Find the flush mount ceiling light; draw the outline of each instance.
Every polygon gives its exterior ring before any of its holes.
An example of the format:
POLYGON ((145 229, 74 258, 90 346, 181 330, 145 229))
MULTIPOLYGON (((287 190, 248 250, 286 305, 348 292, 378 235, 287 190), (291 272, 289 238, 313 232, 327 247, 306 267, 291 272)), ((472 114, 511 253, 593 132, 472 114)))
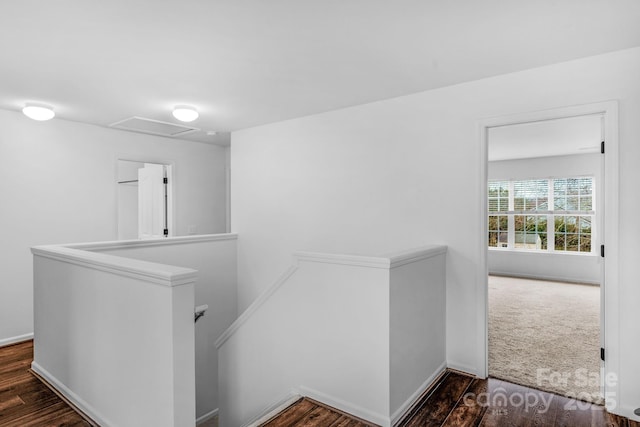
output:
POLYGON ((193 107, 180 105, 175 107, 172 114, 177 119, 184 122, 190 122, 196 120, 199 116, 198 111, 193 107))
POLYGON ((55 114, 52 107, 45 105, 30 104, 26 104, 22 111, 26 116, 34 120, 43 121, 49 120, 53 118, 55 114))

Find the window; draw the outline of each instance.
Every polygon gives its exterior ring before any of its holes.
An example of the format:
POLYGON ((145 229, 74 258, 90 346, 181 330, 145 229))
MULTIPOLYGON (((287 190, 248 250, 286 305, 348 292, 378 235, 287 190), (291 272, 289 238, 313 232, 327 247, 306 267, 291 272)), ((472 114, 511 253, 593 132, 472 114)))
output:
POLYGON ((489 183, 488 193, 489 211, 489 247, 507 247, 508 241, 508 216, 495 214, 494 213, 509 211, 509 185, 508 181, 495 181, 489 183))
POLYGON ((592 252, 592 225, 595 214, 594 210, 593 177, 588 177, 567 178, 500 181, 489 181, 488 186, 488 247, 520 250, 576 252, 588 253, 592 252))

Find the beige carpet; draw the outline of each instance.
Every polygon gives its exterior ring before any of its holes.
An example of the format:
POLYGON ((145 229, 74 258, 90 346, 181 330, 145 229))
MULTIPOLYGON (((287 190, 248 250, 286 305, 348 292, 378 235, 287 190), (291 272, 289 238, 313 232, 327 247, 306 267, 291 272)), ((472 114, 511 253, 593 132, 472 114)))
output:
POLYGON ((600 289, 596 286, 490 276, 489 281, 489 375, 512 382, 584 400, 602 403, 599 391, 600 363, 600 319, 600 289))

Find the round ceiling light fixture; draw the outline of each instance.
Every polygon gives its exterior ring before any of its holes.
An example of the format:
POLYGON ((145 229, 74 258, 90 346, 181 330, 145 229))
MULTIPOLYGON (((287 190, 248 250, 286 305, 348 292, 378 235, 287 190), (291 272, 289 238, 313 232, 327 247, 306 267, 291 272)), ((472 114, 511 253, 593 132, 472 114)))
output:
POLYGON ((22 111, 26 116, 34 120, 40 121, 44 121, 52 119, 55 115, 53 108, 47 105, 37 104, 26 104, 22 111))
POLYGON ((191 122, 195 120, 199 117, 199 114, 195 108, 190 106, 180 105, 175 107, 172 114, 177 119, 183 122, 191 122))

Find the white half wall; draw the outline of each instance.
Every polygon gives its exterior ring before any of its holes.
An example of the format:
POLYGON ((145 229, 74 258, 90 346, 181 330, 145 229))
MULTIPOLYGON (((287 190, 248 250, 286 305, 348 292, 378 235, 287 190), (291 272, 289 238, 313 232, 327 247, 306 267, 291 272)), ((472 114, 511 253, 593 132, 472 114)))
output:
POLYGON ((195 306, 208 305, 208 309, 195 325, 195 374, 196 396, 196 417, 200 419, 218 408, 218 353, 214 343, 237 317, 236 268, 236 234, 220 234, 217 235, 189 236, 155 240, 91 243, 84 245, 74 245, 74 247, 112 255, 163 264, 175 265, 196 270, 198 276, 195 286, 195 306))
POLYGON ((640 312, 636 306, 640 296, 636 270, 640 224, 636 217, 640 207, 637 186, 640 174, 637 164, 640 155, 640 82, 640 47, 500 76, 232 133, 231 152, 232 230, 238 232, 239 310, 244 310, 289 264, 289 254, 299 249, 344 253, 385 253, 429 243, 447 244, 447 357, 449 365, 474 373, 480 371, 476 356, 480 350, 477 328, 468 327, 477 323, 476 300, 477 290, 487 279, 479 276, 481 248, 487 243, 478 219, 485 215, 480 205, 481 153, 480 122, 488 118, 614 100, 619 104, 620 198, 620 338, 619 407, 628 417, 640 403, 640 364, 636 363, 640 347, 640 312))
POLYGON ((390 385, 389 396, 390 402, 391 424, 395 424, 443 370, 446 366, 446 291, 445 286, 446 252, 442 250, 417 262, 398 263, 390 271, 389 291, 390 305, 389 320, 390 334, 389 350, 390 356, 390 385))
POLYGON ((57 119, 46 122, 36 122, 17 112, 0 110, 0 194, 2 195, 0 217, 4 228, 0 242, 1 269, 3 274, 3 284, 0 291, 0 342, 9 342, 12 338, 24 336, 33 332, 33 294, 32 259, 29 248, 36 245, 113 240, 117 239, 117 158, 169 163, 174 165, 174 196, 176 235, 187 235, 189 225, 195 225, 199 234, 226 232, 226 183, 225 170, 226 148, 218 146, 127 132, 57 119))
POLYGON ((445 368, 445 271, 446 247, 430 246, 378 257, 299 252, 294 255, 294 264, 245 311, 218 340, 220 380, 220 421, 222 425, 237 426, 246 425, 255 420, 294 391, 315 399, 384 427, 392 426, 445 368))
MULTIPOLYGON (((510 250, 488 249, 488 270, 492 274, 594 284, 601 284, 603 262, 599 255, 599 250, 591 254, 533 252, 510 250)), ((603 186, 602 161, 602 154, 573 155, 488 162, 488 176, 490 180, 511 180, 584 176, 594 176, 595 211, 601 215, 604 211, 602 190, 603 186)), ((602 221, 596 221, 593 227, 593 247, 598 249, 603 240, 600 231, 602 221)))
POLYGON ((519 277, 555 281, 592 284, 599 285, 601 280, 601 270, 602 264, 598 255, 590 255, 539 253, 530 252, 489 250, 488 255, 489 273, 493 275, 519 277))
POLYGON ((58 246, 33 247, 34 258, 35 336, 33 369, 80 409, 100 425, 106 427, 132 427, 145 426, 186 427, 195 425, 195 372, 193 312, 194 304, 194 284, 197 272, 190 269, 135 260, 58 246))

